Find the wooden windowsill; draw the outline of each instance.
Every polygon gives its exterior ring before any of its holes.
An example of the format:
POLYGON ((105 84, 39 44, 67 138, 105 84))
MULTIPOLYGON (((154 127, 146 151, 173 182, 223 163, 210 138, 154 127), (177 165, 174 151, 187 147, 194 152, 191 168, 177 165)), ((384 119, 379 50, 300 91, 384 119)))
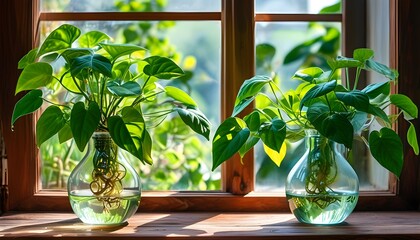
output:
POLYGON ((292 214, 284 213, 185 213, 139 213, 129 219, 127 226, 108 228, 82 224, 73 213, 43 213, 9 213, 4 216, 0 217, 0 238, 31 238, 50 239, 59 237, 67 239, 114 239, 123 238, 158 239, 167 237, 175 239, 244 239, 259 239, 263 238, 282 239, 290 239, 290 237, 302 239, 360 239, 373 238, 388 239, 405 238, 410 239, 415 238, 420 240, 420 212, 355 212, 342 224, 331 226, 310 225, 299 223, 292 214))

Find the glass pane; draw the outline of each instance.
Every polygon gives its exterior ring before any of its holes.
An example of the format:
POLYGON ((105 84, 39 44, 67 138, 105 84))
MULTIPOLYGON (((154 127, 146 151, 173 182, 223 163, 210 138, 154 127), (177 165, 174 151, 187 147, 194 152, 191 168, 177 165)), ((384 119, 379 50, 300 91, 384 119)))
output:
POLYGON ((310 14, 319 13, 322 9, 322 13, 341 13, 341 0, 292 0, 294 1, 286 0, 255 0, 256 13, 305 13, 310 14))
MULTIPOLYGON (((110 21, 96 21, 82 22, 68 22, 75 25, 81 29, 83 33, 92 30, 100 30, 105 32, 117 42, 125 42, 139 45, 147 48, 152 55, 158 55, 170 57, 180 65, 192 77, 181 80, 165 81, 161 82, 162 85, 168 84, 178 87, 191 94, 215 128, 220 122, 220 115, 221 35, 220 22, 208 21, 193 22, 189 21, 134 22, 110 21)), ((133 162, 141 176, 144 190, 220 190, 220 171, 211 172, 211 143, 192 131, 182 123, 179 117, 175 115, 169 117, 158 126, 149 130, 153 140, 153 152, 154 166, 141 166, 140 161, 133 159, 133 162)), ((58 188, 65 189, 67 176, 83 154, 78 151, 69 140, 60 146, 55 138, 41 146, 42 168, 42 185, 44 189, 58 188)), ((41 22, 41 38, 64 22, 41 22)))
POLYGON ((189 1, 181 0, 94 0, 96 1, 88 0, 67 0, 63 1, 51 0, 41 0, 41 11, 48 12, 101 12, 105 11, 138 12, 208 12, 221 12, 221 1, 209 0, 187 0, 189 1))

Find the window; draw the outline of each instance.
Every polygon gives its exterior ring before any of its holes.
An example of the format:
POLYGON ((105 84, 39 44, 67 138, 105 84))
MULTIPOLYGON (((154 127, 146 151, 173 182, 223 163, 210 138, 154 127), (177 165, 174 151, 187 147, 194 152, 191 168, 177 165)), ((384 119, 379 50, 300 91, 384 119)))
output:
MULTIPOLYGON (((2 39, 2 49, 6 56, 11 56, 4 64, 6 75, 2 80, 1 97, 1 105, 2 120, 8 130, 13 104, 17 99, 13 96, 15 83, 19 72, 16 68, 18 60, 33 46, 37 31, 40 26, 39 21, 63 20, 69 21, 76 17, 78 21, 108 20, 116 18, 120 21, 146 20, 151 21, 164 20, 195 21, 202 20, 219 22, 221 31, 221 118, 228 117, 233 107, 234 99, 242 81, 254 75, 255 55, 254 51, 256 40, 254 36, 259 23, 265 22, 294 21, 342 22, 343 40, 343 54, 351 53, 353 48, 365 46, 365 36, 360 40, 353 37, 362 35, 359 26, 363 25, 367 1, 343 0, 343 14, 321 15, 296 13, 292 14, 276 13, 263 14, 258 12, 254 16, 254 1, 246 0, 221 0, 221 10, 198 12, 196 8, 181 13, 175 9, 170 12, 154 13, 118 13, 110 12, 88 13, 62 13, 48 14, 38 12, 39 1, 2 1, 2 19, 5 24, 1 27, 11 37, 2 39), (11 13, 17 13, 12 18, 11 13)), ((214 192, 187 192, 179 191, 157 192, 145 192, 139 211, 152 211, 156 210, 167 211, 181 210, 258 211, 288 210, 287 201, 276 193, 257 192, 254 183, 254 167, 252 154, 248 154, 244 161, 245 165, 241 165, 239 159, 233 159, 222 167, 222 190, 214 192)), ((34 141, 34 116, 30 116, 18 121, 14 132, 8 131, 4 133, 8 152, 9 168, 10 208, 16 210, 70 210, 65 192, 39 191, 41 184, 38 179, 41 169, 34 159, 38 154, 34 141)), ((414 65, 415 59, 411 52, 416 46, 411 34, 408 30, 411 26, 408 15, 410 4, 399 0, 390 0, 390 62, 394 67, 398 67, 401 76, 398 90, 409 95, 418 102, 419 98, 415 92, 417 85, 411 81, 416 75, 414 65), (404 36, 405 41, 403 46, 401 40, 404 36)), ((406 157, 404 172, 399 182, 391 178, 389 190, 363 193, 358 204, 358 209, 405 209, 414 208, 416 203, 415 197, 417 177, 414 169, 418 169, 418 160, 407 146, 405 153, 406 157)), ((398 128, 405 132, 408 127, 399 123, 398 128)))

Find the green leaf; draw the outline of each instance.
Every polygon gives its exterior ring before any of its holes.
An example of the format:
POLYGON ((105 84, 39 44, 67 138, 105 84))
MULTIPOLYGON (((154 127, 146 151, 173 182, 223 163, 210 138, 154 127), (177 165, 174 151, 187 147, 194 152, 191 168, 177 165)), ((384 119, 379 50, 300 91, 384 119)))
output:
POLYGON ((397 134, 391 129, 387 128, 381 128, 380 132, 376 131, 371 132, 369 139, 369 145, 372 156, 384 167, 399 177, 401 173, 403 165, 403 146, 401 140, 397 134))
POLYGON ((72 49, 67 49, 61 53, 61 56, 64 58, 67 63, 71 65, 73 62, 73 60, 79 57, 89 55, 93 55, 94 53, 91 49, 85 48, 70 48, 72 49))
POLYGON ((86 33, 82 35, 81 35, 78 41, 80 47, 83 48, 92 48, 96 46, 100 43, 107 40, 110 40, 110 37, 106 34, 102 32, 98 31, 90 31, 86 33))
POLYGON ((291 50, 291 51, 287 53, 283 62, 285 65, 293 62, 305 57, 306 56, 311 53, 311 49, 314 45, 315 44, 321 40, 322 40, 322 36, 320 36, 313 39, 311 39, 303 43, 298 45, 291 50))
POLYGON ((338 1, 338 2, 332 5, 325 7, 322 9, 321 9, 319 13, 321 14, 332 13, 341 13, 341 1, 338 1))
POLYGON ((366 68, 374 71, 386 77, 391 80, 395 80, 398 76, 398 73, 394 70, 385 65, 375 61, 371 59, 370 59, 366 61, 366 68))
POLYGON ((286 123, 280 119, 276 118, 274 118, 271 122, 267 122, 262 125, 259 132, 260 137, 264 144, 271 149, 272 149, 277 152, 280 152, 280 150, 285 139, 286 135, 286 123))
POLYGON ((370 84, 363 89, 361 91, 367 94, 369 98, 370 99, 374 99, 381 95, 382 94, 386 96, 388 96, 390 93, 390 83, 388 82, 379 82, 381 83, 376 83, 370 84))
POLYGON ((42 90, 36 89, 32 90, 19 100, 14 107, 14 110, 12 116, 12 120, 11 125, 13 126, 16 120, 21 117, 25 115, 29 114, 35 111, 41 107, 43 102, 42 95, 42 90))
POLYGON ((329 66, 332 68, 330 69, 336 70, 342 68, 347 68, 358 67, 362 66, 362 63, 359 61, 352 58, 349 58, 340 56, 336 58, 337 59, 327 61, 329 66))
POLYGON ((167 95, 175 100, 176 100, 182 103, 187 106, 193 107, 197 107, 197 104, 187 93, 180 89, 176 87, 170 86, 166 86, 165 89, 167 95))
POLYGON ((136 142, 138 146, 134 143, 130 133, 127 128, 124 121, 123 120, 120 116, 113 116, 108 119, 108 129, 111 136, 111 137, 118 146, 127 151, 137 158, 141 161, 143 160, 143 155, 141 149, 140 138, 142 137, 138 137, 136 142))
POLYGON ((251 135, 239 150, 239 153, 242 159, 248 151, 261 139, 258 137, 254 137, 256 136, 251 135))
POLYGON ((250 130, 246 127, 246 123, 240 118, 231 117, 223 121, 221 125, 217 129, 213 139, 212 146, 212 157, 213 161, 212 172, 220 165, 234 155, 246 142, 250 134, 250 130))
POLYGON ((71 130, 70 124, 68 123, 66 123, 63 127, 58 133, 58 137, 59 141, 60 144, 65 142, 69 140, 74 137, 73 136, 71 130))
POLYGON ((48 36, 42 44, 38 51, 37 56, 38 57, 47 53, 56 51, 66 49, 71 47, 73 42, 80 36, 81 31, 77 27, 67 24, 63 24, 48 35, 48 36))
POLYGON ((254 96, 242 100, 236 104, 235 103, 234 109, 232 115, 232 117, 234 117, 244 110, 255 98, 255 96, 254 96))
POLYGON ((241 86, 237 95, 235 103, 235 106, 241 102, 243 100, 247 99, 251 97, 255 97, 257 93, 259 93, 264 86, 268 83, 272 81, 270 77, 258 75, 256 76, 255 76, 250 79, 245 80, 241 86))
POLYGON ((312 83, 314 79, 320 77, 324 72, 321 68, 315 67, 311 67, 309 68, 308 68, 300 70, 297 71, 292 78, 302 80, 307 82, 312 83))
POLYGON ((122 109, 122 118, 133 142, 135 147, 136 152, 130 152, 140 160, 143 164, 147 163, 147 164, 151 165, 153 161, 152 160, 151 155, 148 151, 150 149, 143 149, 145 146, 146 148, 151 147, 151 139, 145 139, 146 129, 146 125, 141 112, 140 112, 134 107, 129 106, 122 109), (144 142, 149 140, 150 142, 144 142))
POLYGON ((70 125, 73 137, 77 146, 80 151, 83 151, 86 145, 95 131, 98 127, 100 120, 101 115, 99 107, 96 102, 90 102, 88 107, 86 110, 84 102, 77 102, 73 107, 71 112, 70 121, 70 125))
POLYGON ((132 54, 133 52, 140 51, 145 51, 146 49, 142 47, 136 45, 130 44, 124 44, 106 43, 100 43, 99 45, 107 52, 108 52, 114 61, 119 58, 126 55, 132 54))
POLYGON ((354 107, 358 110, 366 112, 367 110, 368 112, 369 104, 369 99, 368 95, 360 91, 356 90, 348 92, 337 92, 335 93, 338 100, 342 101, 345 105, 353 106, 354 107))
POLYGON ((137 82, 133 81, 126 82, 122 83, 121 82, 120 80, 116 80, 114 81, 110 81, 106 83, 107 88, 112 94, 120 97, 135 96, 139 96, 141 93, 141 88, 139 84, 137 82))
POLYGON ((33 48, 35 49, 30 50, 26 55, 19 60, 18 65, 18 69, 23 69, 30 64, 34 63, 36 59, 36 55, 38 50, 38 48, 33 48))
POLYGON ((360 133, 360 132, 366 123, 368 118, 367 119, 367 114, 366 112, 356 111, 354 115, 351 120, 351 123, 355 132, 356 133, 360 133))
POLYGON ((36 138, 37 146, 39 147, 43 143, 59 132, 63 127, 65 125, 66 121, 64 118, 64 114, 59 107, 55 106, 50 106, 44 111, 38 120, 36 126, 36 138))
POLYGON ((182 76, 184 72, 177 64, 170 59, 168 58, 157 56, 153 56, 145 59, 143 60, 149 64, 145 66, 143 70, 146 75, 155 77, 161 79, 169 79, 182 76))
POLYGON ((374 51, 372 49, 364 48, 358 48, 360 49, 355 49, 353 53, 353 58, 357 60, 358 60, 363 63, 367 60, 371 59, 374 55, 374 51))
POLYGON ((260 129, 261 123, 264 121, 261 121, 262 115, 259 111, 255 110, 254 111, 243 118, 243 119, 246 123, 251 132, 256 132, 260 129))
POLYGON ((390 96, 390 102, 399 108, 404 112, 404 118, 408 120, 410 120, 418 117, 418 109, 417 107, 408 96, 401 94, 393 94, 391 95, 390 96))
POLYGON ((272 61, 274 57, 276 52, 276 48, 270 44, 264 43, 262 44, 258 44, 256 47, 256 67, 258 68, 262 68, 270 66, 272 61))
POLYGON ((52 81, 53 77, 52 75, 53 71, 52 66, 47 63, 39 62, 30 64, 25 67, 20 75, 17 83, 16 88, 15 94, 16 94, 22 91, 35 89, 37 88, 46 86, 52 81))
POLYGON ((148 163, 150 166, 153 162, 152 155, 152 140, 150 135, 146 129, 144 131, 144 137, 142 143, 142 148, 143 158, 142 158, 144 162, 148 163))
POLYGON ((388 116, 381 108, 371 105, 370 104, 367 113, 369 113, 380 118, 386 122, 386 123, 391 124, 390 120, 389 120, 388 116))
POLYGON ((209 140, 210 128, 210 122, 203 113, 199 110, 195 108, 175 108, 181 118, 186 125, 187 125, 193 130, 203 136, 208 140, 209 140))
POLYGON ((419 155, 419 147, 417 137, 415 126, 410 122, 410 126, 407 133, 407 140, 410 145, 413 149, 415 154, 418 155, 419 155))
POLYGON ((302 99, 300 103, 300 109, 302 109, 305 103, 310 100, 318 97, 321 96, 325 95, 330 92, 334 90, 337 84, 336 80, 332 80, 334 81, 331 81, 323 83, 316 85, 309 90, 302 99))
POLYGON ((330 114, 328 106, 322 103, 316 103, 309 107, 307 113, 308 119, 314 127, 318 130, 320 134, 338 143, 344 144, 347 148, 351 149, 353 140, 353 127, 347 118, 339 114, 334 113, 330 114))
POLYGON ((110 61, 106 58, 100 55, 96 54, 92 55, 88 55, 75 58, 72 62, 70 66, 70 69, 72 76, 76 76, 80 74, 84 69, 91 69, 94 71, 101 73, 105 76, 110 77, 112 77, 112 66, 110 61))

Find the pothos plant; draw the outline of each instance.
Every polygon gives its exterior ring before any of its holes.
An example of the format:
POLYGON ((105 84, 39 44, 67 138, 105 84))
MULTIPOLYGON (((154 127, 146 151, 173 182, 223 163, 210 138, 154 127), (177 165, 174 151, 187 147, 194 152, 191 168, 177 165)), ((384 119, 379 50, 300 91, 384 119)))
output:
POLYGON ((318 131, 320 135, 330 140, 344 145, 348 149, 352 148, 353 140, 355 136, 363 139, 368 146, 373 157, 383 166, 397 176, 401 173, 403 162, 403 147, 401 139, 393 129, 392 124, 401 116, 411 124, 406 135, 407 140, 418 156, 419 150, 415 127, 410 121, 418 117, 418 109, 408 96, 401 94, 393 94, 390 87, 397 82, 398 72, 374 60, 374 52, 370 49, 355 49, 352 58, 340 56, 328 61, 329 69, 324 70, 317 67, 311 67, 297 71, 292 79, 302 82, 295 88, 283 93, 277 85, 274 77, 263 76, 259 75, 244 81, 237 95, 232 116, 223 121, 216 131, 213 140, 213 170, 238 152, 242 158, 259 140, 262 140, 265 151, 274 163, 280 165, 287 151, 285 141, 295 141, 305 136, 304 130, 313 129, 318 131), (362 71, 373 71, 386 78, 386 81, 364 84, 365 88, 359 89, 359 82, 364 80, 360 78, 362 71), (337 76, 341 69, 349 80, 349 71, 355 70, 355 77, 353 86, 344 86, 337 76), (258 104, 252 112, 242 117, 237 116, 257 98, 266 104, 258 104), (382 127, 378 130, 372 130, 368 127, 376 120, 382 127), (397 108, 389 114, 384 111, 392 105, 397 108), (361 132, 370 131, 367 137, 361 132))
POLYGON ((18 66, 22 71, 16 84, 16 94, 25 91, 29 91, 16 103, 12 118, 12 125, 21 117, 35 111, 45 104, 48 106, 36 122, 36 141, 38 146, 57 134, 61 143, 73 138, 79 150, 83 151, 94 132, 108 132, 115 144, 128 152, 145 164, 152 164, 152 139, 147 129, 160 124, 170 114, 177 113, 185 124, 199 134, 209 139, 210 123, 204 114, 200 111, 196 102, 184 91, 174 86, 159 84, 165 81, 182 77, 185 73, 178 65, 169 58, 158 56, 148 56, 146 49, 138 45, 112 43, 110 37, 101 31, 92 31, 81 34, 81 30, 72 25, 64 24, 50 33, 39 47, 31 50, 20 60, 18 66), (160 108, 145 107, 149 104, 156 104, 158 102, 160 108))

